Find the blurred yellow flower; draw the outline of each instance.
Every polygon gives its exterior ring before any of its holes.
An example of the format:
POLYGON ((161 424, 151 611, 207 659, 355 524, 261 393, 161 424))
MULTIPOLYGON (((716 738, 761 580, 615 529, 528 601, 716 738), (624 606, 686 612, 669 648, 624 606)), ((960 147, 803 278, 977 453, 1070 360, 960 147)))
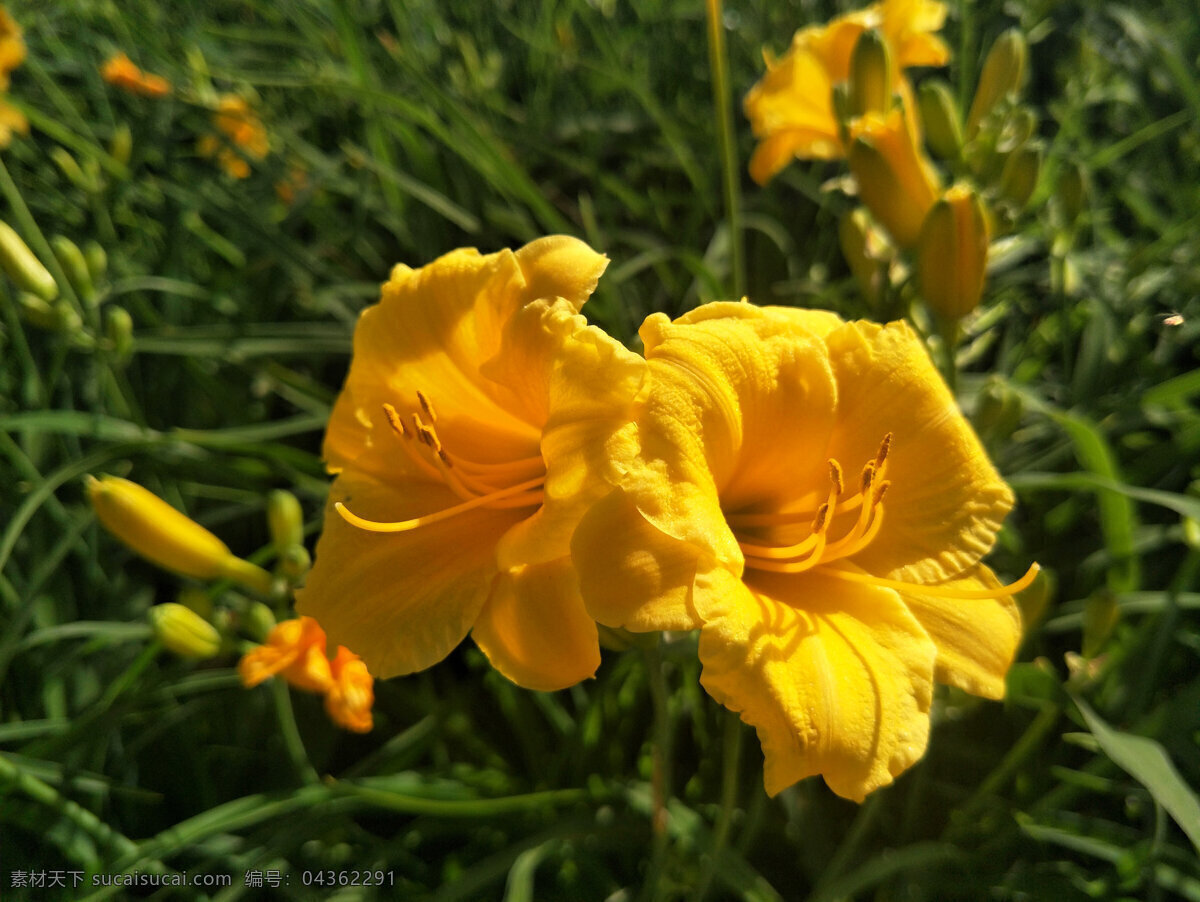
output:
POLYGON ((133 63, 125 53, 119 52, 105 61, 100 70, 104 81, 131 93, 149 97, 162 97, 170 93, 171 86, 168 80, 161 76, 145 72, 133 63))
POLYGON ((885 0, 841 16, 822 26, 811 26, 797 31, 786 54, 779 61, 764 53, 767 72, 745 97, 744 108, 759 143, 750 162, 751 176, 763 185, 794 158, 838 159, 847 153, 834 103, 834 88, 849 78, 852 54, 860 36, 868 29, 877 29, 888 46, 892 66, 891 81, 908 109, 914 109, 911 87, 900 71, 911 66, 943 66, 949 58, 948 48, 934 33, 942 27, 945 17, 945 6, 936 0, 885 0))
POLYGON ((10 73, 22 64, 26 56, 26 46, 24 42, 22 30, 4 6, 0 6, 0 91, 6 91, 10 83, 10 73))
POLYGON ((8 148, 14 134, 25 135, 29 134, 29 123, 22 111, 13 106, 0 95, 0 149, 8 148))
POLYGON ((998 699, 1022 629, 1013 594, 1033 579, 1036 567, 1015 585, 1002 586, 981 562, 1013 500, 920 344, 906 324, 844 323, 832 313, 715 302, 673 321, 655 313, 641 328, 647 361, 647 389, 636 415, 640 450, 616 481, 617 490, 593 506, 580 522, 571 545, 588 611, 605 626, 641 631, 700 629, 701 682, 711 695, 757 728, 766 758, 764 781, 771 795, 809 775, 821 774, 835 793, 858 801, 915 762, 926 748, 933 680, 998 699))
POLYGON ((371 710, 374 701, 373 678, 359 656, 340 645, 332 662, 326 655, 327 639, 325 632, 314 618, 303 616, 297 619, 283 621, 270 630, 265 643, 246 653, 239 662, 238 669, 243 685, 248 688, 258 685, 272 676, 279 675, 298 689, 324 694, 326 709, 332 720, 344 728, 358 732, 369 732, 373 725, 371 710))
POLYGON ((224 94, 219 98, 218 107, 213 116, 213 123, 219 133, 202 136, 197 143, 197 150, 202 156, 215 158, 220 166, 233 178, 243 179, 249 176, 251 170, 248 162, 238 152, 257 160, 265 159, 270 149, 269 137, 261 119, 244 98, 231 94, 224 94))
POLYGON ((298 611, 318 618, 331 637, 360 653, 372 673, 382 678, 419 671, 442 660, 469 632, 499 672, 524 687, 548 690, 568 686, 593 674, 599 662, 597 630, 581 601, 569 553, 570 532, 587 505, 606 490, 605 474, 629 448, 630 410, 644 373, 644 362, 578 315, 608 261, 576 239, 554 235, 521 248, 483 256, 473 249, 457 250, 418 270, 398 265, 383 288, 381 303, 364 311, 356 328, 351 368, 327 429, 324 454, 336 477, 312 571, 297 596, 298 611))

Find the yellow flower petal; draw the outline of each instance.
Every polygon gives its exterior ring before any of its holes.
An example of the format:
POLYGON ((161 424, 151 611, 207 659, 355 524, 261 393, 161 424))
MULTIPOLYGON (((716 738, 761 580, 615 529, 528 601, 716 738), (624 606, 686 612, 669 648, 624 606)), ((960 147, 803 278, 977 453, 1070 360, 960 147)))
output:
MULTIPOLYGON (((504 532, 523 517, 521 510, 479 509, 407 532, 384 534, 366 532, 348 524, 330 509, 305 587, 297 592, 296 610, 316 618, 325 628, 332 642, 357 650, 373 675, 383 678, 419 671, 440 661, 466 636, 489 594, 496 574, 495 545, 504 532)), ((366 519, 384 522, 402 520, 451 507, 459 501, 444 485, 414 480, 387 485, 348 469, 336 479, 329 500, 343 501, 350 510, 366 519)))
POLYGON ((501 574, 475 624, 472 636, 494 667, 518 685, 535 690, 550 691, 561 689, 593 676, 600 663, 597 627, 584 608, 573 567, 568 557, 559 560, 522 567, 501 574))
POLYGON ((727 576, 725 591, 706 593, 699 652, 703 666, 701 681, 708 692, 756 728, 766 756, 764 782, 771 796, 806 776, 821 774, 834 793, 857 801, 887 783, 922 756, 927 741, 935 650, 933 643, 891 590, 847 584, 814 573, 792 576, 756 573, 749 587, 727 576))
POLYGON ((330 664, 332 680, 325 697, 325 709, 334 722, 351 731, 363 733, 368 732, 373 728, 372 707, 374 702, 373 679, 361 658, 343 646, 339 646, 335 658, 330 664))
MULTIPOLYGON (((1020 609, 1012 596, 989 599, 955 599, 922 595, 918 585, 910 591, 901 591, 901 599, 937 646, 936 679, 976 695, 994 699, 1004 698, 1005 677, 1020 642, 1022 630, 1020 609)), ((980 564, 957 578, 940 585, 972 591, 998 588, 1000 583, 988 567, 980 564)))
POLYGON ((625 492, 618 490, 591 507, 574 532, 572 551, 581 591, 590 615, 604 625, 637 631, 690 630, 701 625, 690 600, 700 554, 694 545, 668 536, 648 522, 625 492))
POLYGON ((577 238, 556 234, 533 241, 516 251, 514 255, 524 278, 524 285, 521 292, 521 302, 527 303, 540 299, 563 298, 570 302, 577 313, 596 288, 598 281, 608 264, 608 258, 598 253, 577 238))
POLYGON ((500 351, 480 369, 483 374, 513 389, 513 406, 523 408, 534 422, 542 422, 541 454, 547 473, 542 507, 506 535, 496 551, 501 570, 557 559, 568 554, 571 532, 588 505, 610 489, 607 480, 634 453, 632 407, 645 375, 645 361, 585 321, 564 298, 552 302, 537 300, 518 311, 508 323, 500 351))
POLYGON ((914 582, 935 583, 949 579, 972 567, 993 545, 1001 523, 1013 504, 1013 494, 990 463, 980 443, 930 361, 923 345, 903 321, 883 326, 862 322, 849 324, 826 337, 839 392, 837 422, 827 453, 850 468, 874 457, 883 434, 893 434, 888 463, 889 490, 882 529, 875 541, 852 558, 855 564, 877 575, 914 582))

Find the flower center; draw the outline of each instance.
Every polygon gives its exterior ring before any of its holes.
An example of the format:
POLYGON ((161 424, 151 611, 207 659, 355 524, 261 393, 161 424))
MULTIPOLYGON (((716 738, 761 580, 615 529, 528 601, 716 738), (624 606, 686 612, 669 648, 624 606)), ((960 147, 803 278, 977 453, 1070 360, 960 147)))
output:
POLYGON ((408 520, 386 523, 367 520, 350 512, 342 502, 335 502, 335 508, 346 521, 362 529, 378 532, 403 532, 441 521, 477 508, 503 509, 538 506, 543 502, 546 465, 540 455, 499 463, 480 462, 457 453, 452 455, 444 446, 436 427, 438 416, 429 398, 422 391, 416 390, 417 404, 405 419, 390 402, 382 405, 385 416, 403 451, 430 478, 441 482, 463 500, 461 504, 408 520))
MULTIPOLYGON (((876 456, 863 467, 855 495, 848 495, 841 465, 834 459, 829 459, 830 485, 826 498, 816 509, 767 513, 735 513, 727 515, 727 522, 734 531, 747 568, 774 573, 797 574, 852 556, 866 548, 879 534, 885 515, 884 498, 891 483, 885 477, 893 435, 889 433, 883 438, 876 456), (779 543, 744 536, 747 530, 787 529, 802 525, 807 520, 811 522, 809 534, 799 542, 779 543), (830 538, 836 520, 842 531, 837 538, 830 538)), ((822 573, 836 578, 932 596, 971 599, 999 598, 1011 595, 1029 587, 1040 568, 1036 563, 1015 583, 993 589, 960 589, 950 586, 934 586, 887 579, 838 567, 825 568, 822 573)))

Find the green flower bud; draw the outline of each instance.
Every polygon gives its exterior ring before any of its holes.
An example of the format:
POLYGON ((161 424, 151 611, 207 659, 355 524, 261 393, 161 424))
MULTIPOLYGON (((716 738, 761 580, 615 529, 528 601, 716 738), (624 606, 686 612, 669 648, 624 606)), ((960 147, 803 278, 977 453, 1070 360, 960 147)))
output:
POLYGON ((267 515, 269 529, 274 547, 279 554, 285 553, 290 547, 301 544, 303 540, 303 513, 300 503, 293 494, 285 490, 274 490, 269 493, 267 500, 267 515))
POLYGON ((53 277, 25 243, 18 233, 5 223, 0 220, 0 266, 17 286, 47 301, 52 301, 58 296, 59 287, 53 277))
POLYGON ((916 272, 922 296, 932 310, 949 319, 958 319, 975 309, 981 297, 985 280, 988 248, 990 237, 987 213, 982 200, 974 189, 965 185, 956 185, 946 191, 930 211, 922 227, 916 249, 916 272))
POLYGON ((860 116, 870 112, 885 113, 890 109, 892 101, 891 66, 887 44, 879 33, 872 28, 863 32, 856 43, 851 56, 849 83, 849 108, 852 116, 860 116))
POLYGON ((290 547, 283 552, 280 557, 280 571, 291 580, 297 580, 308 572, 312 566, 311 556, 304 545, 297 544, 290 547))
POLYGON ((1043 159, 1043 150, 1039 143, 1031 143, 1010 154, 1005 165, 1000 181, 999 188, 1001 194, 1018 208, 1024 208, 1037 187, 1043 159))
POLYGON ((928 147, 939 157, 948 160, 958 160, 961 154, 963 143, 962 129, 950 87, 942 80, 930 80, 919 85, 918 105, 928 147))
POLYGON ((121 123, 114 131, 110 144, 109 155, 123 165, 128 164, 131 157, 132 145, 132 135, 128 123, 121 123))
POLYGON ((219 653, 221 646, 221 634, 209 623, 195 612, 181 604, 173 603, 164 603, 150 608, 148 616, 156 638, 171 652, 183 658, 201 660, 213 657, 219 653))
POLYGON ((49 156, 67 179, 74 185, 84 191, 91 191, 93 186, 76 160, 68 151, 61 147, 54 147, 49 152, 49 156))
POLYGON ((96 298, 96 291, 82 251, 73 241, 63 235, 55 235, 50 242, 52 249, 67 278, 82 302, 92 305, 96 298))
POLYGON ((1017 29, 1009 29, 999 37, 986 58, 974 98, 967 118, 967 135, 972 138, 979 129, 981 121, 1002 99, 1019 91, 1022 83, 1028 47, 1023 36, 1017 29))
POLYGON ((114 351, 119 359, 127 359, 132 353, 133 343, 132 330, 133 326, 131 317, 126 309, 118 306, 108 308, 105 326, 106 336, 111 343, 114 351))
POLYGON ((265 641, 269 633, 276 625, 276 619, 270 607, 258 601, 249 603, 243 617, 243 622, 245 630, 250 637, 261 643, 265 641))
POLYGON ((84 243, 83 252, 93 284, 101 284, 105 279, 108 261, 106 251, 100 244, 93 240, 84 243))
POLYGON ((876 225, 872 223, 866 209, 860 207, 844 215, 839 222, 839 237, 843 254, 863 296, 874 309, 879 306, 887 277, 887 269, 895 251, 876 225))

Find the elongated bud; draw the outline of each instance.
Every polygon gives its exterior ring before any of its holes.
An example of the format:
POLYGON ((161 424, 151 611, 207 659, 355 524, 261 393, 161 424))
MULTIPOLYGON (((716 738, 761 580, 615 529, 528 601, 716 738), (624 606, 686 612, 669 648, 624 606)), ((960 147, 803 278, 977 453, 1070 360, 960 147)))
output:
POLYGON ((55 235, 50 242, 52 249, 67 278, 81 300, 90 305, 94 303, 96 296, 96 291, 82 251, 73 241, 63 235, 55 235))
POLYGON ((151 607, 148 617, 157 639, 171 652, 185 659, 201 660, 213 657, 219 653, 221 645, 221 635, 213 626, 194 611, 181 604, 168 602, 151 607))
POLYGON ((859 207, 843 216, 839 222, 839 237, 843 254, 863 296, 873 308, 879 306, 887 274, 887 267, 895 251, 872 222, 866 209, 859 207))
POLYGON ((940 80, 922 82, 919 89, 918 105, 926 140, 931 150, 941 159, 956 160, 960 158, 963 144, 962 129, 951 90, 947 84, 940 80))
POLYGON ((273 545, 278 553, 282 554, 292 546, 301 544, 303 540, 303 515, 300 503, 293 494, 285 490, 274 490, 269 493, 267 500, 267 515, 269 529, 273 545))
POLYGON ((1200 551, 1200 521, 1190 517, 1183 517, 1183 535, 1185 544, 1194 551, 1200 551))
POLYGON ((104 281, 107 271, 108 260, 106 251, 96 240, 88 240, 83 247, 83 253, 93 284, 100 284, 104 281))
POLYGON ((54 147, 49 152, 50 158, 70 182, 77 187, 85 191, 90 191, 92 187, 83 171, 74 157, 68 151, 61 147, 54 147))
POLYGON ((863 32, 855 44, 850 63, 849 90, 849 104, 852 115, 859 116, 872 112, 884 114, 892 107, 891 67, 888 48, 881 35, 872 28, 863 32))
POLYGON ((1023 36, 1017 29, 1009 29, 999 37, 986 58, 967 120, 967 136, 972 137, 976 134, 983 119, 1004 97, 1019 91, 1022 83, 1027 54, 1027 46, 1023 36))
POLYGON ((895 109, 885 117, 870 113, 851 125, 851 134, 853 138, 848 157, 849 164, 857 185, 859 198, 900 247, 912 247, 918 239, 925 217, 937 198, 939 190, 936 174, 929 162, 922 157, 906 127, 902 109, 895 109))
POLYGON ((999 185, 1000 193, 1019 209, 1024 207, 1036 189, 1041 169, 1043 157, 1042 147, 1036 143, 1031 143, 1010 154, 1004 168, 999 185))
POLYGON ((52 276, 21 238, 7 223, 0 221, 0 266, 18 287, 30 292, 47 301, 52 301, 58 296, 59 287, 52 276))
POLYGON ((131 316, 125 308, 117 306, 108 308, 105 325, 105 333, 118 359, 125 360, 132 354, 133 343, 132 330, 133 325, 131 316))
POLYGON ((113 158, 123 165, 128 164, 131 157, 132 147, 132 135, 128 123, 121 123, 114 131, 110 144, 109 153, 113 158))
POLYGON ((105 528, 134 551, 161 567, 179 574, 205 580, 229 579, 266 594, 272 590, 272 578, 265 570, 235 556, 219 538, 143 487, 120 477, 105 476, 99 479, 88 477, 87 489, 98 518, 105 528))
POLYGON ((294 581, 305 575, 311 569, 312 563, 311 556, 307 549, 304 545, 299 544, 288 547, 280 556, 279 565, 281 573, 290 580, 294 581))
POLYGON ((1056 195, 1065 225, 1072 226, 1087 206, 1087 179, 1084 171, 1076 162, 1068 161, 1063 166, 1059 176, 1056 195))
POLYGON ((930 308, 942 316, 951 319, 958 319, 970 312, 978 305, 984 285, 989 237, 986 211, 979 195, 968 185, 955 185, 933 206, 922 228, 916 251, 917 274, 922 296, 930 308))

